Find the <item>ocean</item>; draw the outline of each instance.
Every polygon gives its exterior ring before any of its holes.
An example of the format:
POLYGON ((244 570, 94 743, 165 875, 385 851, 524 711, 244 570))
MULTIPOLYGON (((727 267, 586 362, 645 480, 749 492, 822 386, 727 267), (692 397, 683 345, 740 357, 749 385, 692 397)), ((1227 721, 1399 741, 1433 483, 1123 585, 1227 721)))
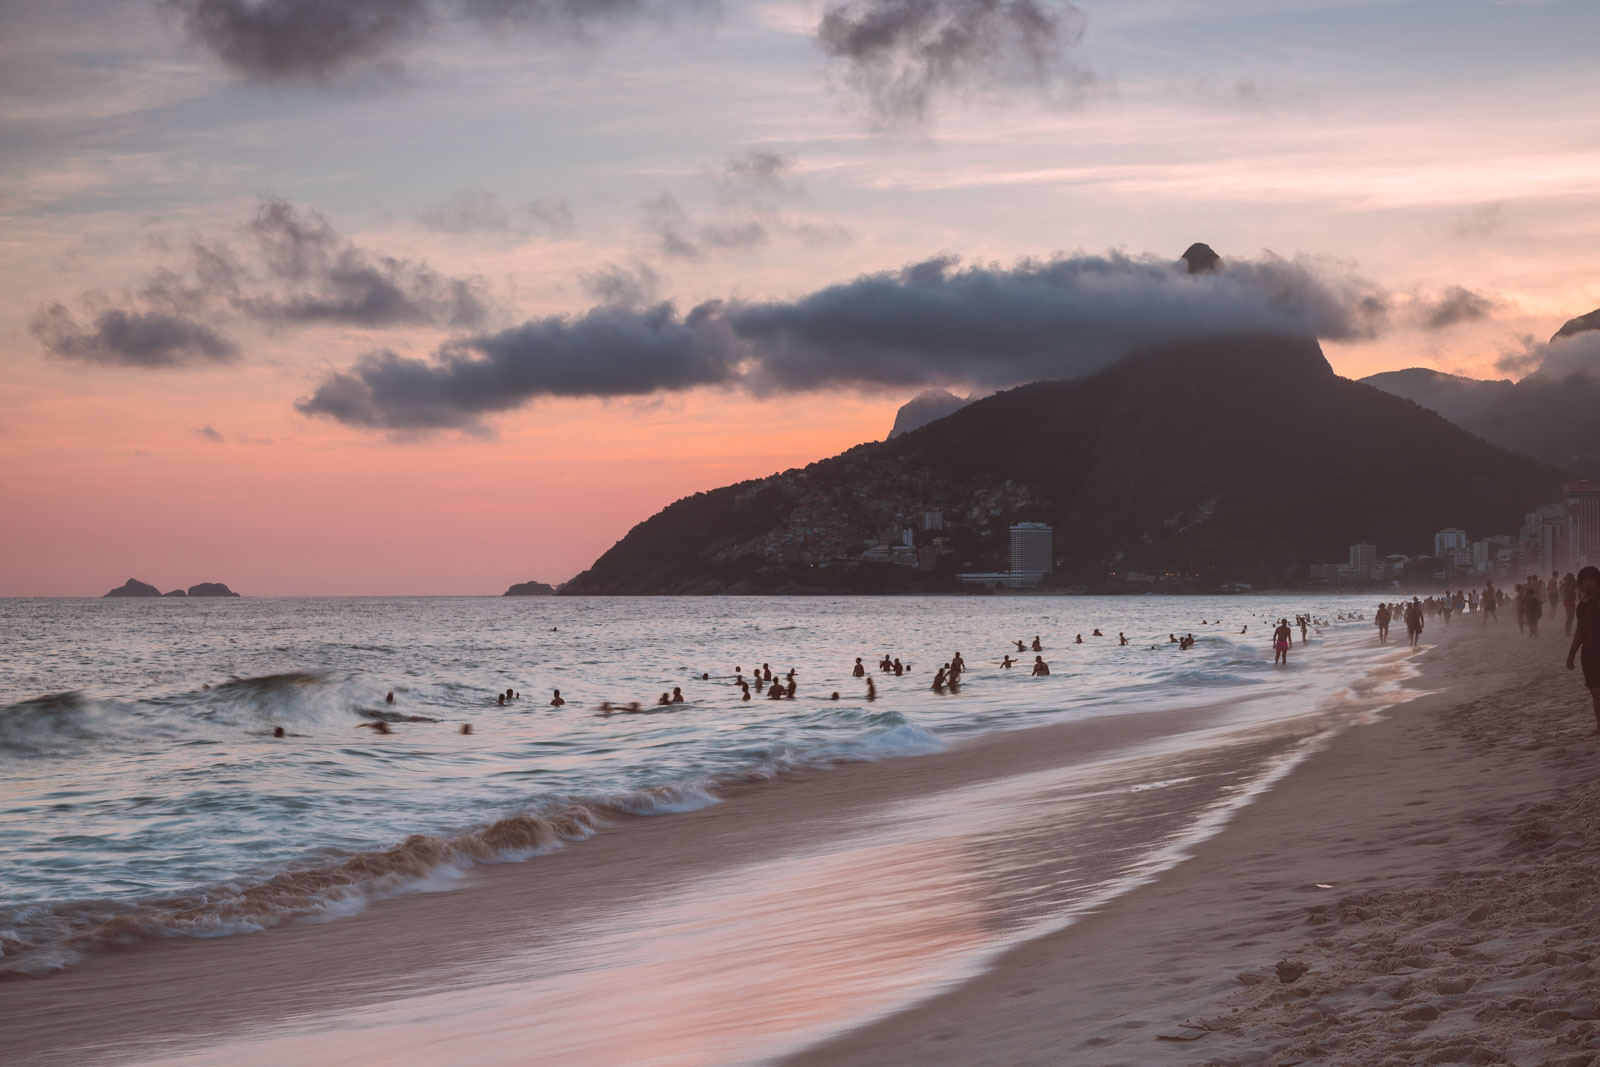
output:
MULTIPOLYGON (((936 788, 875 817, 880 842, 902 842, 917 824, 963 825, 990 843, 976 877, 989 904, 984 922, 902 976, 905 996, 969 969, 978 957, 1156 872, 1300 758, 1340 708, 1366 714, 1402 698, 1402 651, 1378 649, 1365 600, 1312 595, 1187 597, 667 598, 259 598, 216 600, 0 600, 0 976, 44 975, 77 965, 108 945, 191 937, 245 937, 294 921, 338 922, 398 893, 454 892, 486 864, 538 865, 558 849, 579 865, 588 837, 640 815, 666 818, 718 804, 727 790, 781 790, 798 771, 823 784, 842 766, 907 767, 912 757, 940 754, 958 768, 966 747, 1012 730, 1077 723, 1112 732, 1078 767, 936 788), (1082 823, 1083 860, 1046 866, 1020 848, 1030 819, 1047 821, 1053 834, 1082 823), (1284 669, 1272 665, 1271 620, 1304 613, 1320 620, 1284 669), (794 700, 743 699, 733 677, 767 664, 777 677, 796 671, 794 700), (959 691, 932 691, 932 673, 959 650, 968 666, 959 691), (1034 653, 1015 650, 1039 634, 1051 675, 1029 677, 1034 653), (874 701, 851 669, 859 655, 877 688, 874 701), (876 669, 885 654, 908 666, 902 678, 876 669), (686 702, 659 709, 655 699, 677 687, 686 702), (1168 640, 1191 632, 1198 642, 1186 652, 1168 640), (602 713, 606 701, 641 713, 602 713), (1165 722, 1189 711, 1184 730, 1165 722)), ((606 968, 589 915, 590 974, 606 968)), ((796 1023, 781 1035, 789 1044, 817 1028, 796 1023)), ((894 893, 933 893, 917 875, 894 893)), ((579 1041, 573 1061, 605 1059, 579 1041)))

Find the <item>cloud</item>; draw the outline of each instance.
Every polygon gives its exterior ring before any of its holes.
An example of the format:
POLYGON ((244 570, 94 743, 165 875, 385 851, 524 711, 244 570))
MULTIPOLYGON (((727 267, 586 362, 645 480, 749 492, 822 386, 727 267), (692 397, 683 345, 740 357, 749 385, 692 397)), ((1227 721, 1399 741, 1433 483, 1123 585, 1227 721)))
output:
POLYGON ((211 425, 207 424, 195 431, 196 435, 209 442, 220 444, 224 442, 224 436, 211 425))
POLYGON ((804 190, 797 176, 797 161, 791 156, 771 149, 747 149, 728 156, 716 167, 707 169, 707 173, 717 190, 719 200, 724 204, 741 205, 764 212, 776 212, 780 200, 802 198, 804 190))
POLYGON ((1433 298, 1418 298, 1414 310, 1420 323, 1427 329, 1439 330, 1464 322, 1481 321, 1489 316, 1500 303, 1495 298, 1477 293, 1461 286, 1452 286, 1433 298))
POLYGON ((1560 382, 1575 374, 1600 380, 1600 330, 1591 330, 1567 336, 1558 336, 1547 342, 1542 342, 1530 335, 1520 336, 1511 346, 1503 347, 1494 367, 1498 372, 1549 382, 1560 382))
POLYGON ((1487 236, 1502 229, 1505 224, 1504 202, 1497 201, 1474 206, 1465 210, 1458 215, 1451 228, 1452 235, 1458 238, 1470 238, 1487 236))
POLYGON ((435 231, 456 234, 479 233, 538 234, 554 237, 570 236, 577 227, 572 213, 565 199, 550 201, 534 199, 512 208, 505 207, 494 192, 480 188, 458 191, 444 201, 426 207, 417 213, 418 222, 435 231))
POLYGON ((762 394, 839 388, 996 387, 1092 372, 1139 346, 1200 335, 1260 329, 1341 340, 1374 336, 1385 327, 1391 302, 1387 293, 1359 277, 1326 264, 1264 255, 1255 261, 1233 260, 1220 272, 1188 276, 1180 262, 1113 254, 1023 261, 1013 266, 969 266, 945 256, 844 282, 789 301, 703 303, 681 317, 668 303, 650 307, 603 305, 575 318, 545 317, 506 331, 450 342, 425 360, 381 351, 324 380, 298 410, 360 427, 402 433, 450 428, 480 430, 484 418, 541 397, 634 396, 716 385, 762 394))
POLYGON ((124 298, 128 306, 100 311, 91 330, 81 329, 63 304, 51 304, 35 317, 32 331, 52 352, 65 358, 148 367, 164 367, 234 358, 238 348, 222 334, 224 324, 239 317, 276 328, 327 325, 378 328, 424 325, 463 329, 481 327, 490 314, 484 283, 479 278, 443 276, 425 263, 372 251, 342 237, 324 215, 269 196, 259 203, 255 216, 226 239, 191 241, 187 266, 158 266, 124 298))
POLYGON ((717 305, 702 305, 681 318, 666 304, 644 310, 600 306, 575 319, 552 317, 530 321, 507 331, 447 345, 430 362, 383 351, 364 356, 350 372, 333 374, 296 407, 304 414, 330 416, 348 425, 397 431, 479 428, 482 416, 519 407, 535 396, 640 396, 726 381, 732 373, 733 350, 717 305))
POLYGON ((696 222, 672 193, 664 192, 641 205, 645 228, 656 236, 658 254, 669 259, 699 260, 716 251, 747 251, 766 243, 769 235, 766 223, 756 218, 730 219, 726 218, 704 223, 696 222))
POLYGON ((143 312, 112 308, 97 314, 90 329, 83 329, 65 306, 57 302, 40 310, 30 322, 30 331, 52 354, 64 359, 91 363, 147 368, 169 368, 183 365, 227 362, 237 357, 237 345, 204 324, 179 315, 157 311, 143 312))
POLYGON ((1067 0, 844 0, 828 4, 816 30, 816 41, 848 87, 861 94, 875 122, 888 127, 924 122, 943 98, 963 94, 1021 89, 1059 102, 1093 80, 1092 74, 1070 57, 1085 32, 1086 19, 1081 10, 1067 0))
POLYGON ((260 81, 323 81, 361 63, 385 58, 422 33, 435 16, 434 5, 427 0, 167 0, 168 5, 181 13, 186 32, 237 74, 260 81))
POLYGON ((439 24, 467 23, 498 35, 511 29, 553 41, 597 43, 631 23, 644 21, 669 22, 683 16, 705 17, 717 12, 715 0, 162 0, 165 6, 178 12, 187 34, 240 76, 254 81, 327 83, 363 66, 395 63, 410 45, 439 24))
POLYGON ((635 263, 627 267, 611 264, 597 270, 580 274, 579 282, 584 291, 601 305, 617 307, 640 307, 656 302, 661 279, 655 270, 643 263, 635 263))

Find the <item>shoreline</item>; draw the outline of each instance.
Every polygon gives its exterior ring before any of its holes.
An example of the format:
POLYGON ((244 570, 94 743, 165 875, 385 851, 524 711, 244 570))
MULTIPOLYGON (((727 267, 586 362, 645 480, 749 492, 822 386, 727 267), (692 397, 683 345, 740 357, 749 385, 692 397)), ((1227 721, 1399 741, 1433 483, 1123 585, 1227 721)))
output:
POLYGON ((1568 1049, 1585 1065, 1599 1043, 1596 1005, 1573 997, 1579 986, 1542 988, 1545 973, 1578 967, 1592 980, 1600 910, 1573 898, 1571 912, 1536 903, 1486 936, 1481 912, 1512 909, 1478 900, 1451 910, 1439 901, 1458 883, 1493 885, 1531 878, 1528 853, 1508 854, 1517 840, 1555 834, 1571 852, 1593 856, 1600 825, 1591 821, 1585 849, 1568 833, 1539 829, 1568 808, 1600 809, 1600 796, 1582 799, 1600 742, 1588 737, 1583 691, 1557 661, 1565 640, 1527 641, 1506 625, 1486 631, 1481 624, 1458 628, 1424 653, 1420 696, 1370 724, 1343 731, 1161 878, 1115 899, 1073 925, 1007 950, 980 975, 947 992, 782 1060, 789 1067, 864 1064, 1222 1064, 1569 1063, 1552 1055, 1568 1049), (1516 940, 1563 939, 1567 920, 1581 917, 1589 946, 1544 966, 1516 940), (1498 972, 1512 956, 1522 970, 1510 983, 1498 972))
MULTIPOLYGON (((518 968, 529 947, 557 950, 562 932, 596 924, 627 923, 629 916, 662 907, 696 885, 714 885, 760 865, 791 861, 808 852, 832 863, 830 848, 848 859, 854 837, 889 842, 880 852, 896 862, 921 863, 924 877, 982 857, 971 848, 999 848, 1005 864, 1032 839, 1018 838, 1003 797, 1085 788, 1085 768, 1127 764, 1125 783, 1178 761, 1194 764, 1198 782, 1224 789, 1237 773, 1257 773, 1324 729, 1320 713, 1240 728, 1232 702, 1012 730, 967 741, 932 755, 795 772, 775 783, 755 783, 725 790, 720 804, 666 818, 624 817, 604 827, 592 839, 524 862, 474 867, 450 891, 413 893, 372 902, 364 911, 325 924, 302 920, 255 934, 204 941, 176 938, 103 951, 60 973, 0 983, 9 1019, 0 1019, 0 1041, 20 1063, 123 1062, 143 1055, 167 1059, 197 1045, 250 1040, 252 1035, 309 1014, 359 1019, 393 1002, 422 1003, 440 989, 470 990, 518 968), (977 827, 955 853, 895 855, 899 817, 971 823, 975 812, 1004 816, 1004 829, 977 827), (965 798, 1004 794, 964 810, 965 798), (60 1033, 74 1033, 77 1044, 61 1048, 60 1033), (1237 761, 1255 751, 1255 772, 1237 761), (97 1005, 85 1020, 79 1005, 97 1005)), ((898 954, 926 939, 925 981, 946 986, 954 974, 970 973, 970 949, 940 942, 949 932, 948 915, 928 913, 878 946, 877 966, 896 967, 898 954)), ((1138 795, 1155 807, 1127 825, 1144 834, 1173 819, 1185 786, 1138 795)), ((956 922, 963 937, 994 937, 978 931, 1002 918, 995 900, 960 900, 978 909, 956 922)), ((822 921, 810 900, 785 900, 778 912, 791 912, 812 926, 795 934, 798 947, 815 941, 822 921)), ((1127 785, 1089 794, 1109 815, 1127 785)), ((828 922, 860 922, 858 893, 828 922)), ((823 1009, 811 1029, 837 1031, 823 1009)), ((978 897, 1006 886, 979 883, 978 897)), ((853 878, 874 878, 873 869, 855 871, 853 878)), ((1052 876, 1066 884, 1081 871, 1052 876)))

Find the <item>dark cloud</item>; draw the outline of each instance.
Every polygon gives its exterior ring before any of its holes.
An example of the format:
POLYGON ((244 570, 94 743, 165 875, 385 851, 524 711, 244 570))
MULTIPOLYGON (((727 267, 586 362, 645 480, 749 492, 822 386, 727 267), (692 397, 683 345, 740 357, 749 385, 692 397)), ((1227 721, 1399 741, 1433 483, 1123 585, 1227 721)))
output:
POLYGON ((658 254, 669 259, 698 260, 713 252, 726 251, 743 252, 767 243, 769 232, 766 223, 759 218, 749 217, 739 218, 721 217, 709 222, 696 222, 673 194, 664 192, 640 205, 645 228, 656 236, 658 254))
POLYGON ((1069 0, 845 0, 828 4, 816 31, 816 40, 848 86, 862 94, 875 120, 887 126, 926 120, 940 98, 960 93, 1023 89, 1058 100, 1092 80, 1090 73, 1070 57, 1083 35, 1087 18, 1069 0))
POLYGON ((143 312, 114 308, 99 312, 89 329, 82 328, 66 306, 56 302, 38 312, 30 323, 30 332, 53 354, 64 359, 91 363, 148 368, 168 368, 182 365, 225 362, 237 357, 236 344, 206 325, 184 316, 155 311, 143 312))
POLYGON ((207 424, 195 431, 196 435, 209 442, 219 444, 225 441, 224 436, 211 425, 207 424))
POLYGON ((456 234, 479 233, 504 233, 516 235, 538 234, 555 237, 568 236, 576 230, 574 217, 566 201, 533 199, 513 208, 504 207, 498 195, 481 187, 457 192, 442 202, 426 207, 417 214, 418 221, 434 231, 456 234))
POLYGON ((680 17, 702 17, 716 12, 715 0, 160 0, 178 13, 189 36, 214 54, 229 68, 248 79, 269 82, 326 82, 363 65, 393 61, 435 24, 470 23, 497 33, 513 30, 557 41, 597 42, 625 25, 641 21, 670 21, 680 17))
POLYGON ((167 0, 168 5, 180 11, 189 36, 217 55, 228 67, 248 78, 265 81, 321 81, 356 65, 385 58, 419 35, 434 17, 435 5, 428 0, 167 0))
POLYGON ((1495 362, 1495 370, 1500 373, 1521 377, 1535 370, 1543 363, 1546 353, 1547 345, 1537 341, 1532 335, 1523 335, 1513 344, 1502 348, 1499 356, 1495 362))
POLYGON ((52 304, 36 317, 32 331, 57 355, 96 362, 155 367, 229 359, 238 352, 222 334, 221 321, 241 317, 274 327, 333 325, 372 328, 425 325, 453 328, 481 327, 489 315, 488 299, 481 278, 443 276, 426 264, 365 249, 340 235, 325 216, 278 198, 266 198, 233 240, 190 242, 188 264, 180 268, 160 266, 124 297, 131 306, 100 311, 91 330, 81 329, 63 304, 52 304))
POLYGON ((645 308, 613 303, 576 318, 548 317, 513 329, 447 344, 427 360, 380 352, 327 379, 298 408, 357 426, 400 432, 479 427, 483 418, 541 397, 638 395, 718 384, 763 393, 848 387, 998 386, 1092 372, 1138 346, 1198 335, 1258 329, 1341 339, 1370 337, 1384 327, 1389 296, 1361 278, 1314 264, 1267 255, 1256 261, 1232 260, 1223 271, 1190 276, 1178 262, 1111 254, 965 268, 950 256, 833 285, 792 301, 702 304, 680 318, 668 304, 645 308))
POLYGON ((477 428, 482 416, 513 409, 538 396, 640 396, 726 381, 733 372, 733 348, 716 305, 703 305, 680 318, 668 304, 644 310, 600 306, 575 319, 553 317, 531 321, 504 332, 446 345, 430 360, 408 358, 386 351, 364 356, 350 372, 333 374, 296 407, 304 414, 330 416, 349 425, 396 431, 477 428))
POLYGON ((707 171, 722 203, 740 205, 764 212, 775 212, 780 201, 800 198, 804 192, 797 175, 797 162, 792 156, 769 149, 748 149, 727 157, 717 166, 707 171))
POLYGON ((1426 328, 1435 330, 1442 329, 1464 322, 1478 321, 1487 318, 1498 305, 1499 301, 1461 286, 1454 286, 1447 289, 1436 297, 1419 299, 1416 306, 1416 312, 1420 321, 1426 328))
POLYGON ((1530 335, 1521 336, 1514 345, 1503 348, 1495 364, 1496 370, 1502 373, 1557 383, 1576 374, 1600 380, 1600 331, 1589 331, 1567 336, 1558 336, 1547 342, 1542 342, 1530 335))

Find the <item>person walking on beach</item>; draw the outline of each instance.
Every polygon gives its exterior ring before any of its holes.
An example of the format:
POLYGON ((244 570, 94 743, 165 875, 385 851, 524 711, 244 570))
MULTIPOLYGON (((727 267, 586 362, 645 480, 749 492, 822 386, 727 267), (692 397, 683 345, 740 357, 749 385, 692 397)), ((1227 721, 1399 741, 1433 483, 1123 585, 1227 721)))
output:
POLYGON ((1565 634, 1570 636, 1574 626, 1578 586, 1578 580, 1570 571, 1563 580, 1561 587, 1561 595, 1565 611, 1565 634))
POLYGON ((1275 654, 1274 664, 1287 665, 1287 655, 1292 642, 1292 631, 1286 619, 1281 619, 1278 627, 1274 630, 1273 643, 1275 654))
POLYGON ((1482 602, 1484 617, 1483 625, 1487 625, 1492 618, 1497 624, 1497 593, 1491 582, 1487 582, 1482 598, 1482 602))
POLYGON ((1583 599, 1575 607, 1576 630, 1566 661, 1567 669, 1572 670, 1581 657, 1584 684, 1590 692, 1596 721, 1596 734, 1600 736, 1600 568, 1590 565, 1582 568, 1574 578, 1583 599))
POLYGON ((1526 619, 1530 638, 1538 638, 1538 627, 1543 611, 1543 600, 1541 584, 1535 579, 1529 586, 1526 599, 1526 619))
POLYGON ((1406 606, 1404 616, 1410 647, 1417 647, 1424 624, 1423 608, 1419 600, 1414 596, 1412 601, 1406 606))
POLYGON ((1381 644, 1386 644, 1391 618, 1391 613, 1386 603, 1379 603, 1376 613, 1376 623, 1381 644))

